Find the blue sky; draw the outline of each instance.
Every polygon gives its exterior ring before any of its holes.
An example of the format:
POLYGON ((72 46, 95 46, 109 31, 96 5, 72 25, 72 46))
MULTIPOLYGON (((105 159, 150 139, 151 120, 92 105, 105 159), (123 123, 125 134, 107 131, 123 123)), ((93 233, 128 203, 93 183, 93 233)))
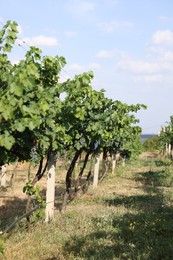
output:
POLYGON ((173 113, 173 4, 172 0, 72 0, 24 0, 1 0, 0 15, 0 23, 1 27, 8 20, 15 20, 19 25, 19 42, 22 44, 23 48, 16 46, 11 57, 12 61, 16 62, 24 56, 25 52, 29 45, 34 45, 42 49, 44 55, 57 55, 66 57, 67 64, 61 76, 62 81, 77 74, 91 70, 94 72, 93 88, 98 90, 104 88, 106 92, 107 97, 130 104, 142 103, 148 106, 147 110, 139 112, 137 116, 140 120, 140 125, 143 129, 143 133, 157 133, 173 113))

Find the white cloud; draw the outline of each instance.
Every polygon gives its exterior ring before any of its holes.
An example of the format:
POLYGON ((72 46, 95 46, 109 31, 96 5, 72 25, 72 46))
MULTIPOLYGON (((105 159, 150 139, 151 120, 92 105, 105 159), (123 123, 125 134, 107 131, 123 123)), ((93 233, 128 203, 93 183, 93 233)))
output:
POLYGON ((149 74, 163 72, 168 72, 173 71, 173 64, 170 62, 165 61, 161 60, 153 62, 144 61, 140 60, 123 60, 119 62, 118 62, 116 66, 116 68, 121 70, 124 71, 128 71, 132 73, 141 74, 149 74))
POLYGON ((56 38, 52 37, 48 37, 43 35, 38 35, 40 36, 32 37, 28 37, 24 38, 21 40, 23 44, 23 42, 24 42, 30 45, 39 46, 55 46, 59 45, 59 44, 56 38))
POLYGON ((112 58, 114 55, 115 54, 111 51, 102 50, 100 51, 95 55, 99 58, 112 58))
POLYGON ((149 50, 150 54, 153 53, 159 55, 157 54, 162 55, 164 54, 166 50, 164 46, 157 45, 153 45, 149 47, 149 50))
POLYGON ((152 37, 152 43, 158 45, 173 45, 173 32, 167 29, 165 30, 159 30, 154 33, 152 37))
MULTIPOLYGON (((134 82, 139 82, 149 84, 155 84, 157 87, 157 84, 166 84, 171 86, 173 79, 173 52, 172 48, 173 42, 173 32, 169 30, 165 30, 161 31, 157 31, 151 36, 152 40, 149 45, 145 45, 149 48, 145 51, 147 55, 140 59, 136 59, 128 55, 119 55, 119 58, 115 62, 115 68, 116 72, 122 72, 126 75, 131 77, 134 82)), ((115 51, 113 52, 101 52, 97 53, 97 57, 115 57, 115 51)))
POLYGON ((163 56, 164 60, 169 61, 173 61, 173 52, 168 50, 169 51, 164 52, 163 56))
POLYGON ((96 63, 93 63, 82 65, 76 63, 72 63, 74 64, 69 65, 66 67, 66 71, 70 73, 68 74, 78 74, 92 70, 95 71, 93 70, 97 70, 101 68, 100 64, 96 63))
POLYGON ((11 60, 12 65, 14 65, 17 64, 15 65, 19 64, 20 60, 16 59, 12 59, 14 60, 11 60))
POLYGON ((103 50, 99 51, 97 54, 96 52, 96 57, 105 59, 116 58, 120 59, 127 58, 127 54, 124 52, 116 50, 110 50, 112 51, 106 50, 103 50))
POLYGON ((82 11, 84 13, 85 12, 89 12, 95 9, 96 4, 95 3, 90 1, 91 2, 87 1, 78 1, 78 5, 79 3, 78 7, 81 13, 82 11))
POLYGON ((168 80, 169 79, 161 74, 154 74, 152 75, 136 76, 132 77, 133 80, 137 82, 141 82, 152 83, 157 83, 164 82, 168 80))
POLYGON ((65 35, 70 38, 72 38, 76 36, 77 34, 77 32, 73 31, 68 31, 64 33, 66 34, 65 35))
POLYGON ((116 68, 121 70, 128 71, 134 73, 154 73, 158 71, 159 69, 160 68, 158 63, 151 63, 147 62, 140 60, 142 61, 128 60, 123 60, 119 62, 118 62, 116 66, 116 68))
POLYGON ((88 65, 88 68, 91 70, 100 69, 101 68, 100 64, 96 63, 92 63, 88 65))
POLYGON ((173 79, 172 75, 173 71, 173 54, 172 45, 169 44, 173 44, 173 32, 169 30, 164 30, 162 31, 157 31, 151 36, 152 40, 149 45, 146 45, 148 49, 146 51, 146 55, 140 59, 136 59, 130 55, 124 52, 115 49, 113 50, 101 50, 97 52, 96 57, 102 59, 112 59, 114 62, 114 67, 117 73, 122 72, 131 77, 133 81, 139 82, 139 81, 147 83, 154 83, 165 82, 169 84, 173 79))
POLYGON ((153 57, 154 54, 154 58, 155 58, 159 59, 158 58, 163 61, 163 62, 168 61, 168 62, 173 61, 173 53, 172 49, 164 47, 159 45, 159 46, 153 45, 155 46, 151 46, 149 49, 148 57, 153 57))
POLYGON ((69 77, 66 73, 66 76, 63 72, 63 76, 61 73, 59 80, 60 83, 64 83, 62 82, 68 81, 66 80, 70 78, 70 75, 69 77))
POLYGON ((93 1, 87 1, 75 0, 71 0, 66 6, 67 10, 76 16, 80 16, 80 17, 84 16, 89 13, 95 9, 96 5, 93 1))
POLYGON ((159 18, 160 20, 166 22, 170 20, 170 18, 169 17, 164 15, 160 15, 159 18))
POLYGON ((78 73, 83 72, 84 71, 84 67, 76 63, 72 64, 68 66, 67 67, 67 71, 78 73))
MULTIPOLYGON (((59 81, 62 82, 63 82, 70 78, 73 78, 75 74, 79 74, 90 71, 91 70, 101 69, 100 68, 101 66, 97 63, 92 63, 88 65, 82 65, 75 63, 74 64, 68 65, 64 71, 64 68, 61 72, 60 78, 59 81)), ((95 82, 94 80, 93 82, 95 82)))
POLYGON ((124 28, 128 28, 128 29, 133 27, 135 25, 132 22, 128 21, 119 21, 115 20, 107 23, 100 23, 99 26, 104 32, 109 33, 113 32, 115 30, 120 28, 120 29, 124 28))

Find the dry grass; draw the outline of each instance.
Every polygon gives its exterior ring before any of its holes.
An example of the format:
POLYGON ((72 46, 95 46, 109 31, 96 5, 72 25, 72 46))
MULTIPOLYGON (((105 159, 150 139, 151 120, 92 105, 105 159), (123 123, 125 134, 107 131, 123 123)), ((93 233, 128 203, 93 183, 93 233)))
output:
MULTIPOLYGON (((54 220, 51 224, 46 224, 41 220, 34 224, 28 233, 22 226, 17 226, 9 235, 5 240, 4 244, 5 252, 2 259, 35 260, 39 260, 58 259, 62 260, 79 259, 171 259, 173 251, 172 247, 173 241, 173 224, 172 220, 173 206, 173 196, 171 187, 155 187, 144 181, 144 177, 138 178, 144 174, 152 171, 157 172, 160 168, 156 166, 154 162, 155 158, 145 158, 123 168, 117 169, 117 175, 108 175, 96 190, 90 187, 87 193, 80 196, 69 204, 66 212, 61 216, 58 210, 54 220)), ((0 209, 1 215, 12 212, 11 207, 14 205, 13 211, 18 208, 20 204, 24 203, 25 195, 19 191, 26 179, 20 176, 19 180, 16 179, 13 190, 9 189, 1 194, 7 197, 2 199, 0 209), (8 200, 7 196, 11 196, 11 204, 8 204, 8 200), (13 204, 16 199, 19 204, 13 204)), ((64 191, 64 171, 59 169, 57 172, 56 187, 56 196, 57 206, 61 199, 60 196, 64 191)), ((42 180, 41 184, 44 189, 45 186, 45 180, 42 180)))
MULTIPOLYGON (((19 163, 16 169, 15 168, 15 173, 13 179, 13 183, 11 187, 10 185, 10 181, 13 169, 14 169, 15 165, 8 165, 7 167, 6 182, 6 188, 4 188, 0 187, 0 229, 4 228, 7 224, 11 223, 14 219, 24 213, 25 211, 27 196, 24 192, 23 194, 23 188, 28 181, 28 171, 29 165, 26 161, 25 163, 19 163)), ((64 183, 65 175, 65 170, 61 168, 61 162, 59 162, 57 166, 56 185, 56 202, 55 200, 56 205, 58 205, 60 196, 64 191, 65 187, 64 183)), ((41 188, 42 192, 42 196, 45 197, 46 193, 46 175, 36 184, 41 188)), ((32 180, 34 177, 37 171, 37 167, 33 167, 31 168, 31 172, 30 179, 32 180)))

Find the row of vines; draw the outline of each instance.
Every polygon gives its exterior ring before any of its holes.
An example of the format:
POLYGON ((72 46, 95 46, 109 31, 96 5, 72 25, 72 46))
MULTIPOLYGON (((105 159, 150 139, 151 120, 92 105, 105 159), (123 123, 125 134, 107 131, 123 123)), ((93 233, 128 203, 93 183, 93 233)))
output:
POLYGON ((170 121, 163 127, 162 128, 160 132, 159 137, 160 141, 161 149, 164 155, 171 159, 173 159, 173 116, 170 116, 170 121))
MULTIPOLYGON (((92 80, 94 76, 92 72, 76 75, 73 79, 69 79, 64 82, 60 82, 60 74, 66 64, 65 58, 57 56, 53 57, 43 55, 41 50, 33 46, 29 48, 24 57, 18 64, 12 64, 10 60, 10 54, 13 50, 16 43, 17 35, 17 23, 9 21, 3 26, 0 32, 0 146, 0 165, 2 166, 9 163, 26 161, 38 166, 38 170, 34 178, 26 185, 24 189, 27 194, 31 195, 35 185, 43 176, 47 171, 47 205, 50 205, 47 212, 47 219, 54 217, 51 210, 54 206, 48 203, 54 197, 54 189, 56 162, 60 158, 70 153, 71 159, 66 175, 66 192, 64 196, 63 208, 65 208, 68 200, 81 189, 81 179, 85 168, 88 162, 94 160, 98 163, 101 153, 103 157, 102 164, 102 176, 106 175, 106 162, 108 155, 114 163, 118 153, 123 158, 128 158, 134 153, 139 152, 141 128, 137 125, 139 121, 134 114, 141 109, 147 108, 143 104, 129 105, 106 97, 103 89, 97 91, 92 88, 92 80), (76 163, 81 156, 84 155, 84 159, 74 187, 72 183, 72 177, 76 163)), ((99 172, 94 169, 96 186, 99 172)), ((91 170, 87 177, 86 181, 92 176, 92 165, 91 163, 91 170)), ((31 196, 28 196, 27 210, 29 207, 31 196)), ((112 164, 112 171, 114 171, 114 164, 112 164)))

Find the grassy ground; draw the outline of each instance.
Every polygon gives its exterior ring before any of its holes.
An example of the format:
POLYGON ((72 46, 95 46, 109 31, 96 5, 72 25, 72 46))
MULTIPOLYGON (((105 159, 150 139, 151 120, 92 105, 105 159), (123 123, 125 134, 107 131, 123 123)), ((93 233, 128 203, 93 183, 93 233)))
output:
MULTIPOLYGON (((37 215, 32 216, 33 224, 31 228, 27 233, 24 227, 24 222, 19 225, 8 235, 3 238, 4 255, 0 259, 16 260, 30 259, 34 260, 73 259, 147 259, 173 259, 173 192, 172 188, 173 178, 173 169, 167 160, 161 160, 153 156, 143 157, 136 161, 130 163, 124 168, 119 167, 115 175, 108 175, 95 191, 91 186, 87 193, 79 197, 68 205, 67 211, 62 215, 57 210, 55 220, 51 223, 45 224, 43 220, 35 221, 38 217, 37 215)), ((57 197, 60 193, 63 180, 59 176, 57 182, 57 197), (59 192, 58 187, 61 187, 59 192)), ((8 199, 0 208, 1 218, 8 204, 8 199)), ((21 199, 17 205, 22 205, 24 198, 19 195, 18 200, 21 199)), ((9 191, 2 192, 4 197, 7 196, 9 191)), ((17 211, 12 207, 10 214, 17 211)), ((13 206, 12 202, 8 209, 13 206)))

